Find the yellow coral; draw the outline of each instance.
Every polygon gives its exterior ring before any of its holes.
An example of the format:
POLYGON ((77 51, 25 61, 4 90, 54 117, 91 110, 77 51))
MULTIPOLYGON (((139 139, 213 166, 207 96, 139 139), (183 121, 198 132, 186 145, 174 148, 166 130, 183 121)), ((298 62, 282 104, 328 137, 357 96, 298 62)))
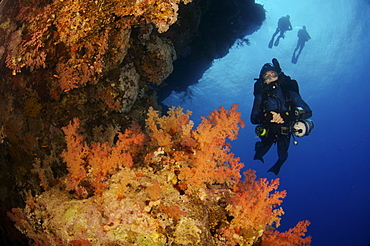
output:
POLYGON ((197 221, 191 218, 183 217, 179 222, 179 223, 174 234, 175 238, 175 243, 181 245, 199 245, 201 241, 201 237, 202 231, 197 225, 197 221))
POLYGON ((42 106, 39 101, 40 100, 35 97, 29 97, 26 101, 24 108, 24 111, 27 116, 35 118, 36 117, 39 115, 42 108, 42 106))

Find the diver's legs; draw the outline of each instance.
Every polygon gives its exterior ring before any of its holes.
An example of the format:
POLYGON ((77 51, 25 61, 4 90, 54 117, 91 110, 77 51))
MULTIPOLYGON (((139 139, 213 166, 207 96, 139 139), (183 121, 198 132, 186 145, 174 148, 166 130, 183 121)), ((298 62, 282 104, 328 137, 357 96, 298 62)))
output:
POLYGON ((301 53, 305 45, 304 41, 300 46, 300 48, 297 56, 299 56, 301 53))
POLYGON ((300 46, 300 42, 298 40, 297 44, 296 49, 295 47, 294 53, 298 50, 300 46))
POLYGON ((280 32, 280 28, 278 27, 277 26, 275 33, 274 32, 273 37, 274 39, 276 35, 280 32))
POLYGON ((280 37, 281 38, 282 38, 286 37, 284 35, 285 31, 280 31, 280 33, 276 40, 274 44, 274 46, 278 46, 279 42, 280 37))
POLYGON ((278 154, 279 158, 277 162, 267 171, 269 172, 274 172, 277 176, 279 172, 281 167, 287 159, 288 157, 288 152, 290 141, 290 134, 288 137, 284 138, 277 143, 278 144, 277 149, 278 147, 278 154))
POLYGON ((278 36, 274 43, 274 46, 278 46, 279 44, 279 40, 281 36, 278 36))
POLYGON ((297 45, 293 53, 293 55, 291 61, 294 65, 295 64, 297 63, 298 56, 296 56, 296 51, 298 50, 299 46, 299 42, 297 42, 297 45))
POLYGON ((275 36, 279 33, 280 29, 281 28, 277 27, 275 32, 272 37, 268 45, 269 48, 272 48, 273 46, 275 36))
POLYGON ((283 162, 283 163, 287 160, 288 156, 288 151, 290 143, 290 139, 291 137, 290 135, 286 137, 279 141, 277 145, 279 160, 283 162))
POLYGON ((265 138, 263 138, 262 141, 256 142, 255 146, 255 150, 256 152, 254 156, 254 160, 259 160, 263 162, 264 164, 264 160, 263 157, 269 150, 273 144, 274 143, 273 140, 265 138))

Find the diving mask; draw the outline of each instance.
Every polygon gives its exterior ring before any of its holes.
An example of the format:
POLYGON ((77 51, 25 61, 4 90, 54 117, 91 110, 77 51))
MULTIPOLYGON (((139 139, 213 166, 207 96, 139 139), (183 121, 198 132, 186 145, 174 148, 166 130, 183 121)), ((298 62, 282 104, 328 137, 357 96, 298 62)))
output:
POLYGON ((269 71, 265 73, 263 77, 266 84, 270 84, 270 83, 278 80, 278 76, 276 72, 272 71, 269 71))

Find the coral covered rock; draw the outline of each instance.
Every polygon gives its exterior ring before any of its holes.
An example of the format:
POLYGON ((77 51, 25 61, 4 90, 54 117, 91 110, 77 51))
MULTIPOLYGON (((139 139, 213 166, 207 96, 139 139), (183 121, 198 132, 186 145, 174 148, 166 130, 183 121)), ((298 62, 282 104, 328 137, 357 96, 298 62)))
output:
MULTIPOLYGON (((118 134, 118 139, 111 147, 109 143, 87 143, 78 132, 80 122, 76 120, 63 129, 66 135, 67 148, 62 155, 70 173, 59 180, 58 184, 35 197, 29 196, 24 209, 14 208, 9 215, 21 232, 27 235, 31 242, 41 245, 236 245, 253 245, 260 241, 262 233, 272 226, 279 226, 282 209, 278 207, 287 193, 276 191, 279 181, 255 180, 254 172, 250 171, 246 172, 246 180, 241 182, 239 173, 243 165, 231 154, 229 144, 225 141, 235 139, 242 123, 236 104, 229 110, 220 108, 204 118, 196 130, 192 129, 193 124, 189 118, 190 112, 183 113, 181 108, 172 108, 167 116, 160 117, 157 112, 152 110, 148 114, 146 133, 140 131, 137 126, 118 134)), ((294 240, 299 240, 304 234, 298 229, 294 240)), ((270 233, 269 238, 279 233, 270 233)))
MULTIPOLYGON (((1 217, 9 245, 15 245, 21 238, 6 218, 6 211, 13 207, 9 215, 31 245, 238 245, 257 244, 265 236, 266 244, 279 237, 278 233, 263 233, 272 226, 278 226, 281 211, 278 207, 285 193, 276 191, 279 181, 255 180, 255 176, 248 174, 248 182, 240 181, 243 164, 233 155, 229 141, 237 139, 238 129, 244 125, 235 105, 229 111, 222 107, 212 112, 195 130, 189 112, 184 113, 181 108, 171 108, 166 116, 160 116, 156 96, 159 87, 165 87, 163 81, 174 71, 173 62, 177 57, 192 54, 188 58, 200 58, 210 64, 213 58, 223 56, 238 37, 230 33, 246 34, 238 31, 249 25, 248 13, 255 11, 256 4, 252 1, 174 0, 146 1, 120 0, 20 0, 14 1, 2 0, 0 4, 0 73, 0 97, 6 99, 0 101, 0 163, 1 217)), ((200 74, 206 66, 187 60, 178 67, 190 75, 200 74)), ((302 225, 287 234, 297 242, 304 234, 302 225)), ((183 87, 177 80, 175 87, 183 87)))

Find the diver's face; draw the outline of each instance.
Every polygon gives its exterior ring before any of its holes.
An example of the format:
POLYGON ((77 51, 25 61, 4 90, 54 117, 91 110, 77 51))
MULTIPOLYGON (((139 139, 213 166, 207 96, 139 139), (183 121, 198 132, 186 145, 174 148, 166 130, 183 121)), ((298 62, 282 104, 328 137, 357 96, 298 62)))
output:
POLYGON ((272 71, 269 71, 265 73, 263 77, 265 81, 266 84, 270 84, 272 82, 276 81, 278 78, 278 76, 276 72, 272 71))

